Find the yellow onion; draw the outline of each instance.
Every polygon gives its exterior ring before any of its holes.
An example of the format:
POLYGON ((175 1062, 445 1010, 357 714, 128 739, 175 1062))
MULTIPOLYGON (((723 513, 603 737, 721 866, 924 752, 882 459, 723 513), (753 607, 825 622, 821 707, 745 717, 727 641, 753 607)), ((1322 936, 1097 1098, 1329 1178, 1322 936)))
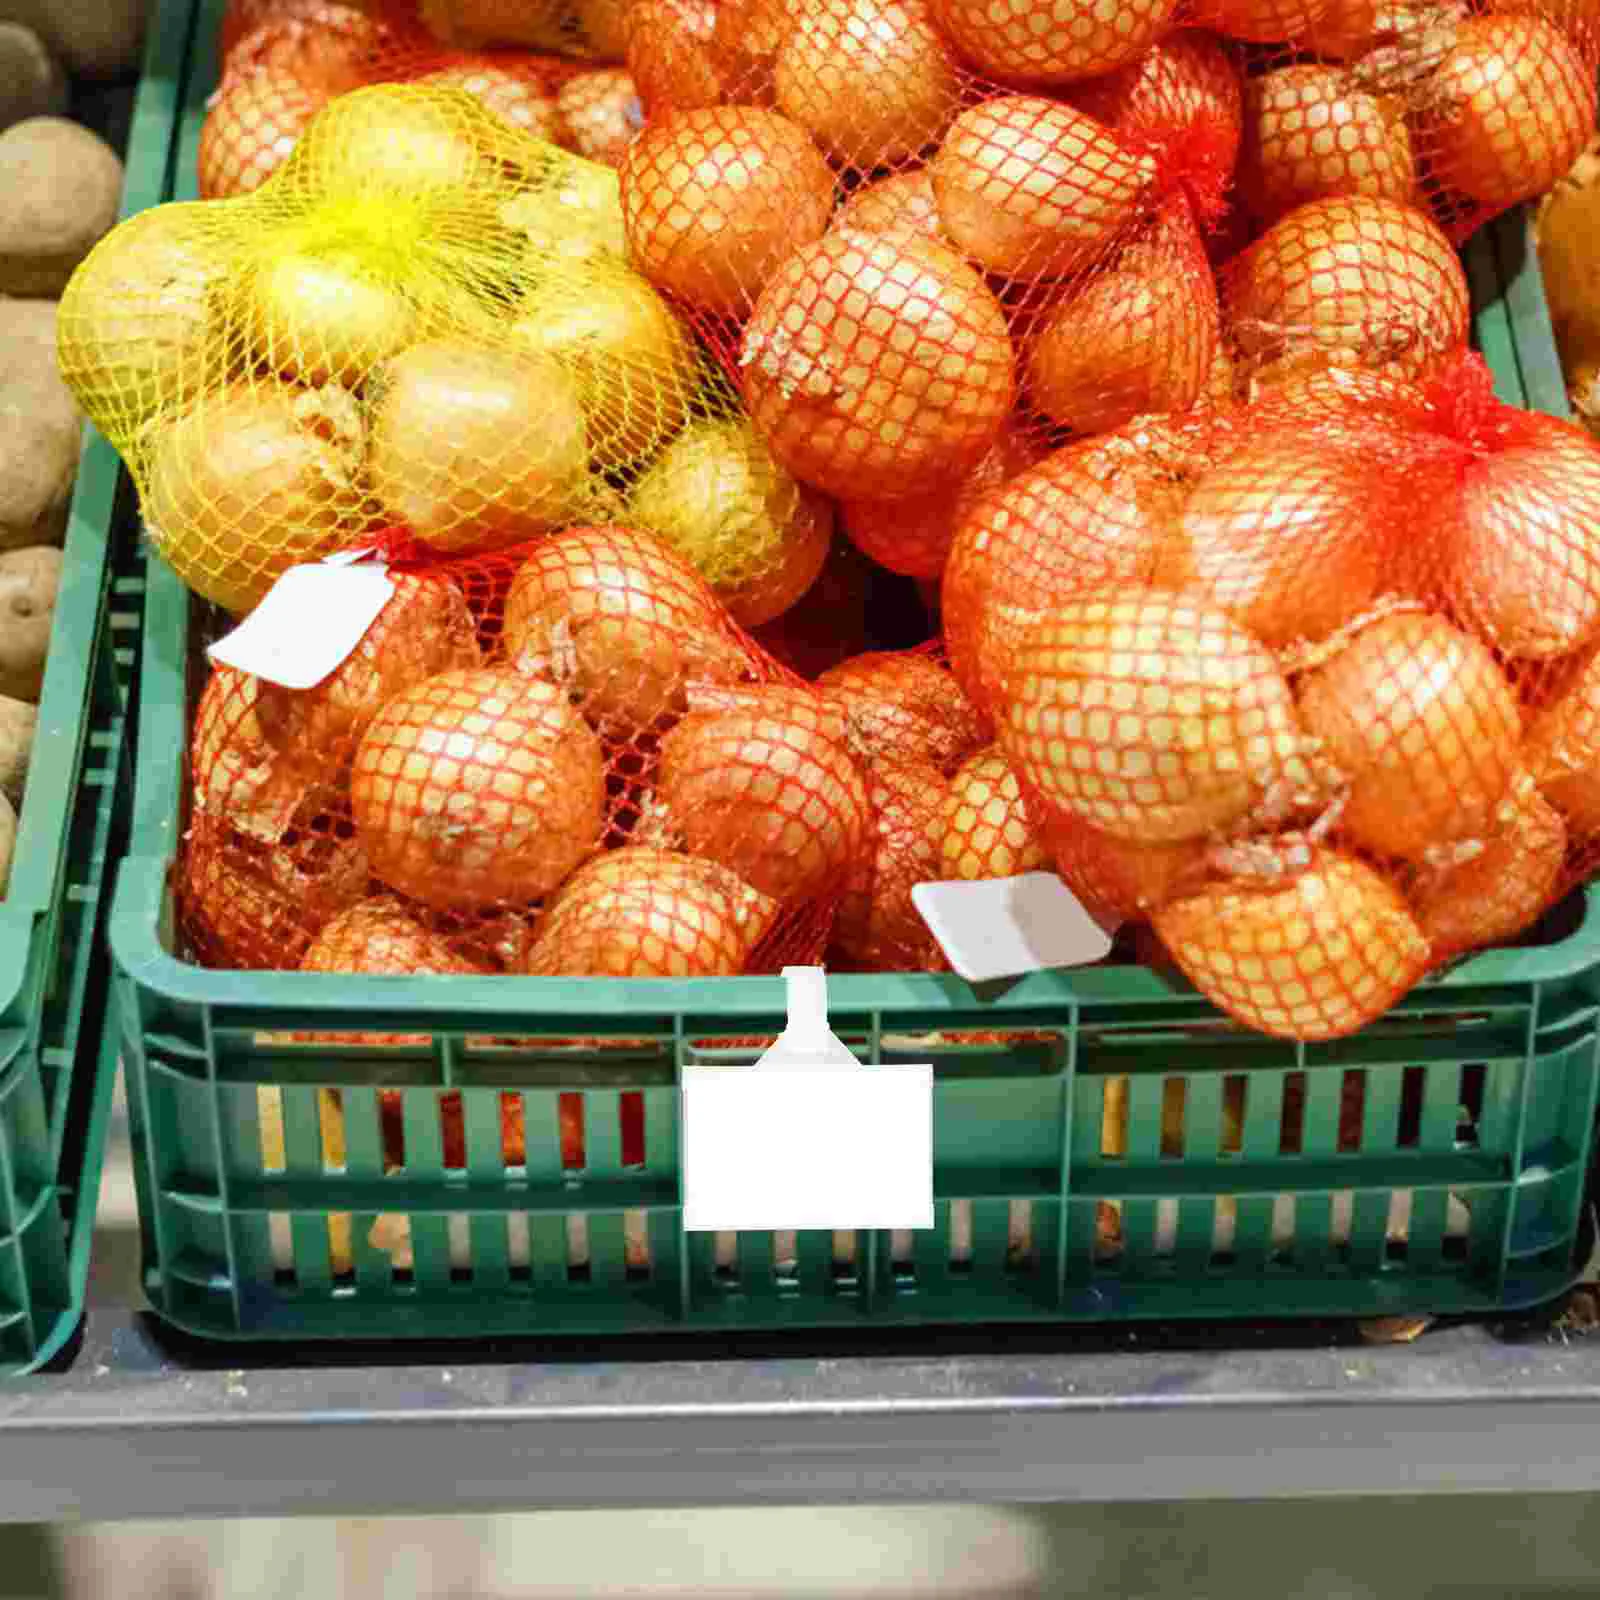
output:
POLYGON ((1443 184, 1483 206, 1498 210, 1547 191, 1568 171, 1594 132, 1596 105, 1595 73, 1578 48, 1551 22, 1528 16, 1479 16, 1460 23, 1453 46, 1426 83, 1425 134, 1433 175, 1443 184))
POLYGON ((1043 618, 1009 641, 1008 698, 998 722, 999 743, 1027 789, 1119 838, 1156 843, 1176 842, 1225 830, 1249 817, 1270 795, 1310 788, 1293 696, 1271 653, 1221 610, 1200 597, 1121 587, 1095 590, 1053 605, 1043 618))
POLYGON ((998 747, 989 746, 969 757, 954 773, 943 803, 937 877, 953 880, 998 879, 1050 867, 1050 854, 1028 816, 1016 774, 998 747))
POLYGON ((809 0, 729 0, 718 6, 708 48, 729 103, 773 106, 775 99, 774 75, 777 58, 809 0))
POLYGON ((1435 959, 1515 937, 1532 924, 1553 899, 1559 885, 1566 854, 1567 829, 1560 813, 1537 791, 1527 774, 1519 774, 1497 810, 1492 831, 1457 859, 1422 873, 1410 896, 1420 926, 1432 944, 1435 959))
POLYGON ((1061 277, 1084 265, 1138 214, 1156 178, 1156 163, 1089 117, 1061 103, 1035 96, 1014 95, 985 100, 962 113, 954 122, 928 168, 946 234, 987 271, 1016 278, 1061 277))
POLYGON ((431 340, 403 351, 379 370, 371 427, 370 474, 373 491, 387 515, 439 550, 481 550, 525 539, 568 521, 586 501, 587 465, 585 420, 578 382, 558 361, 525 350, 455 338, 431 340))
POLYGON ((873 813, 862 773, 848 750, 840 714, 811 692, 798 689, 767 688, 734 693, 702 710, 692 710, 662 741, 656 798, 687 851, 725 866, 766 895, 787 906, 839 893, 869 842, 873 813))
POLYGON ((1302 676, 1298 688, 1300 719, 1347 786, 1340 824, 1347 836, 1380 855, 1424 862, 1436 847, 1485 833, 1512 779, 1522 730, 1517 699, 1488 648, 1437 616, 1409 610, 1381 617, 1360 630, 1333 658, 1302 676))
MULTIPOLYGON (((469 974, 488 970, 458 955, 442 937, 428 929, 395 896, 379 896, 360 901, 325 924, 300 961, 300 971, 399 975, 420 974, 469 974)), ((404 1036, 362 1036, 362 1043, 399 1043, 404 1036)))
POLYGON ((644 124, 638 91, 630 74, 622 68, 606 68, 575 75, 559 88, 556 98, 556 119, 564 140, 578 155, 590 161, 615 167, 644 124))
POLYGON ((1310 868, 1283 885, 1211 884, 1158 910, 1152 921, 1165 947, 1198 989, 1236 1019, 1267 1034, 1311 1042, 1351 1034, 1383 1013, 1424 975, 1430 959, 1429 944, 1393 884, 1361 861, 1334 851, 1319 851, 1310 868))
POLYGON ((517 72, 488 59, 455 62, 411 81, 423 86, 464 91, 494 114, 520 131, 542 139, 555 140, 561 124, 555 102, 531 73, 517 72))
POLYGON ((601 744, 560 686, 504 669, 474 668, 442 673, 391 698, 369 725, 355 753, 350 792, 352 815, 375 877, 412 898, 441 910, 527 902, 549 892, 599 846, 604 817, 605 769, 601 744))
POLYGON ((745 330, 739 354, 751 413, 777 458, 797 477, 833 494, 855 498, 890 498, 928 490, 941 480, 957 480, 986 453, 998 436, 1014 396, 1014 360, 1004 313, 986 284, 954 252, 935 241, 908 235, 831 234, 795 251, 768 283, 745 330))
POLYGON ((358 477, 362 453, 361 422, 353 400, 341 389, 304 390, 273 383, 251 382, 208 394, 172 423, 161 425, 147 438, 143 480, 143 512, 151 539, 180 577, 204 597, 237 614, 255 606, 285 569, 343 547, 363 525, 365 507, 358 477))
POLYGON ((835 918, 831 942, 853 963, 870 970, 891 971, 947 970, 948 961, 911 900, 913 885, 938 878, 947 786, 941 771, 922 762, 885 758, 872 764, 867 780, 873 819, 872 840, 849 878, 835 918))
POLYGON ((574 381, 586 423, 589 460, 598 468, 624 468, 649 455, 682 426, 702 387, 693 338, 682 321, 642 277, 621 267, 596 262, 579 271, 552 273, 535 281, 519 306, 512 337, 533 352, 556 359, 574 381))
POLYGON ((835 179, 807 132, 776 113, 753 107, 716 107, 673 114, 652 125, 628 148, 620 167, 622 206, 631 258, 652 281, 700 310, 723 316, 744 315, 786 255, 824 233, 833 205, 835 179))
POLYGON ((798 483, 773 457, 747 420, 696 421, 671 442, 637 484, 628 506, 632 522, 656 534, 704 577, 737 622, 750 628, 772 621, 793 606, 815 581, 827 557, 834 523, 830 505, 822 496, 798 483))
POLYGON ((502 638, 507 660, 520 670, 552 677, 565 684, 592 722, 611 734, 629 735, 683 709, 685 686, 692 680, 736 682, 748 663, 723 610, 689 563, 649 534, 619 527, 574 528, 539 543, 516 573, 506 600, 502 638))
POLYGON ((883 177, 856 190, 838 209, 831 225, 832 229, 872 233, 907 232, 937 239, 942 232, 937 200, 928 170, 924 167, 883 177))
POLYGON ((933 23, 925 0, 815 0, 799 9, 774 60, 774 88, 777 108, 809 131, 825 152, 844 165, 866 173, 912 156, 939 137, 959 109, 961 85, 957 64, 933 23))
POLYGON ((1170 27, 1178 0, 934 0, 938 20, 964 56, 985 73, 1003 81, 1059 83, 1105 74, 1142 54, 1170 27))
POLYGON ((670 111, 717 106, 726 98, 721 66, 711 44, 719 9, 713 4, 687 0, 634 0, 626 17, 626 65, 637 86, 645 112, 654 118, 670 111))
POLYGON ((487 143, 503 125, 464 91, 435 89, 414 85, 383 84, 346 94, 329 103, 306 129, 293 155, 293 183, 315 185, 318 193, 399 193, 409 198, 487 182, 495 172, 487 143))
POLYGON ((1541 792, 1562 815, 1575 839, 1585 841, 1600 833, 1600 655, 1591 655, 1572 680, 1534 719, 1526 740, 1524 759, 1541 792))
POLYGON ((724 867, 692 856, 643 846, 630 846, 600 854, 566 882, 550 909, 526 968, 531 974, 552 976, 679 977, 735 976, 744 971, 754 951, 777 920, 779 906, 724 867))
POLYGON ((819 675, 815 688, 844 715, 852 748, 868 763, 891 757, 949 772, 989 740, 991 731, 983 714, 968 700, 953 675, 926 654, 911 652, 871 652, 854 657, 819 675))

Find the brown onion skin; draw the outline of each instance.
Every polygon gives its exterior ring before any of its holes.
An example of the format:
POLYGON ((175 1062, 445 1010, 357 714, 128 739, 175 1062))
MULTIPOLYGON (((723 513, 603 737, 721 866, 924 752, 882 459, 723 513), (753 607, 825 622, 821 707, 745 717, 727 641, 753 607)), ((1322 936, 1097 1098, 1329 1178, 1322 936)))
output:
POLYGON ((1068 83, 1109 73, 1138 57, 1167 30, 1177 9, 1176 0, 1124 0, 1117 4, 1084 5, 1077 0, 936 0, 935 9, 940 25, 961 52, 981 72, 999 80, 1026 83, 1068 83))
POLYGON ((832 230, 852 230, 868 233, 908 232, 935 239, 943 237, 938 206, 927 167, 921 167, 875 180, 857 189, 839 206, 830 225, 832 230))
POLYGON ((964 761, 951 777, 943 808, 938 878, 967 881, 1009 877, 1050 867, 1050 852, 1029 817, 1016 775, 997 746, 987 746, 964 761))

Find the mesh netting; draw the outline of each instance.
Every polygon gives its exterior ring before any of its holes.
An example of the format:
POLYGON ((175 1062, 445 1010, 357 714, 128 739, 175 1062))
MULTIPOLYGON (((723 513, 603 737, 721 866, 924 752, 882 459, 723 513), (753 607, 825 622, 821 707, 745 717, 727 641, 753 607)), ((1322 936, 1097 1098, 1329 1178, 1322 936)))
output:
POLYGON ((196 954, 210 965, 318 970, 692 976, 763 970, 818 951, 833 908, 867 848, 873 813, 842 714, 780 667, 737 628, 703 582, 666 548, 632 529, 576 528, 523 549, 456 561, 429 559, 395 544, 397 591, 349 659, 313 689, 294 692, 225 667, 213 671, 197 710, 191 753, 191 809, 179 882, 182 922, 196 954))

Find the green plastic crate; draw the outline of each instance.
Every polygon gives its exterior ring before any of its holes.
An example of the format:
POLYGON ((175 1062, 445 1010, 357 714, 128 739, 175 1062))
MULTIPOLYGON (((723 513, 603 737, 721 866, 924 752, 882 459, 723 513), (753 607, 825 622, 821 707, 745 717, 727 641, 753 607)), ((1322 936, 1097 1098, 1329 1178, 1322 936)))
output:
MULTIPOLYGON (((111 978, 104 937, 111 863, 123 848, 132 795, 132 768, 124 732, 139 642, 142 572, 115 581, 116 530, 134 524, 134 497, 114 450, 90 427, 77 473, 37 727, 8 893, 0 904, 0 1374, 13 1375, 44 1365, 63 1349, 81 1319, 116 1059, 116 1029, 105 1025, 111 978)), ((182 66, 193 24, 176 10, 150 28, 128 139, 122 215, 129 215, 168 197, 182 66)))
MULTIPOLYGON (((1600 898, 1575 896, 1536 946, 1485 953, 1428 982, 1359 1038, 1307 1047, 1239 1031, 1192 992, 1136 967, 1046 973, 980 993, 948 975, 837 976, 830 984, 834 1028, 869 1061, 935 1060, 935 1228, 913 1234, 687 1236, 680 1230, 677 1083, 683 1062, 752 1054, 734 1042, 781 1027, 784 993, 779 978, 674 982, 450 977, 369 979, 205 971, 175 955, 169 877, 180 825, 185 719, 208 617, 159 559, 149 559, 134 836, 117 888, 112 929, 150 1302, 164 1318, 202 1336, 358 1339, 996 1321, 1488 1311, 1541 1301, 1574 1280, 1596 1099, 1600 898), (289 1030, 424 1034, 416 1049, 285 1044, 289 1030), (508 1169, 501 1151, 501 1096, 513 1096, 525 1122, 526 1164, 508 1169), (404 1148, 399 1170, 386 1171, 379 1105, 383 1091, 399 1095, 404 1148), (461 1094, 465 1152, 448 1167, 440 1102, 446 1089, 461 1094), (343 1158, 324 1146, 319 1089, 340 1090, 343 1158), (263 1097, 281 1108, 282 1165, 263 1165, 263 1097), (1026 1039, 934 1043, 928 1033, 1025 1031, 1026 1039), (610 1051, 556 1047, 573 1037, 633 1041, 610 1051), (405 1218, 408 1254, 372 1242, 395 1242, 395 1218, 405 1218), (547 1040, 543 1047, 499 1048, 504 1036, 547 1040)), ((1473 247, 1479 334, 1508 398, 1554 406, 1562 399, 1535 269, 1518 269, 1516 221, 1473 247)), ((189 175, 209 70, 191 80, 177 191, 189 175)), ((208 61, 216 4, 202 12, 196 57, 208 61)))

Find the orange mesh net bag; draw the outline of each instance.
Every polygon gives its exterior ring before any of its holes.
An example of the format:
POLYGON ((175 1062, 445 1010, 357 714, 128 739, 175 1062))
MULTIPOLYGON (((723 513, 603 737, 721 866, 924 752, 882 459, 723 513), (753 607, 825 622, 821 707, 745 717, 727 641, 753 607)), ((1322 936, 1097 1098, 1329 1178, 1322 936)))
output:
POLYGON ((192 741, 190 815, 180 870, 181 924, 196 956, 226 967, 686 977, 766 970, 818 953, 847 884, 868 850, 873 812, 843 713, 781 668, 738 628, 695 572, 647 533, 594 525, 491 556, 442 562, 401 539, 390 540, 394 593, 352 654, 316 687, 301 692, 222 666, 213 671, 197 709, 192 741))
POLYGON ((1337 1037, 1374 1019, 1431 969, 1474 948, 1523 935, 1564 890, 1593 872, 1600 761, 1593 710, 1600 638, 1600 449, 1574 424, 1500 404, 1481 359, 1459 353, 1424 382, 1334 368, 1286 379, 1239 413, 1146 423, 1063 449, 986 495, 958 529, 945 584, 945 634, 957 676, 994 721, 997 748, 974 755, 957 776, 946 859, 954 876, 997 876, 1047 858, 1090 909, 1110 921, 1148 921, 1175 962, 1206 995, 1249 1025, 1298 1040, 1337 1037))

